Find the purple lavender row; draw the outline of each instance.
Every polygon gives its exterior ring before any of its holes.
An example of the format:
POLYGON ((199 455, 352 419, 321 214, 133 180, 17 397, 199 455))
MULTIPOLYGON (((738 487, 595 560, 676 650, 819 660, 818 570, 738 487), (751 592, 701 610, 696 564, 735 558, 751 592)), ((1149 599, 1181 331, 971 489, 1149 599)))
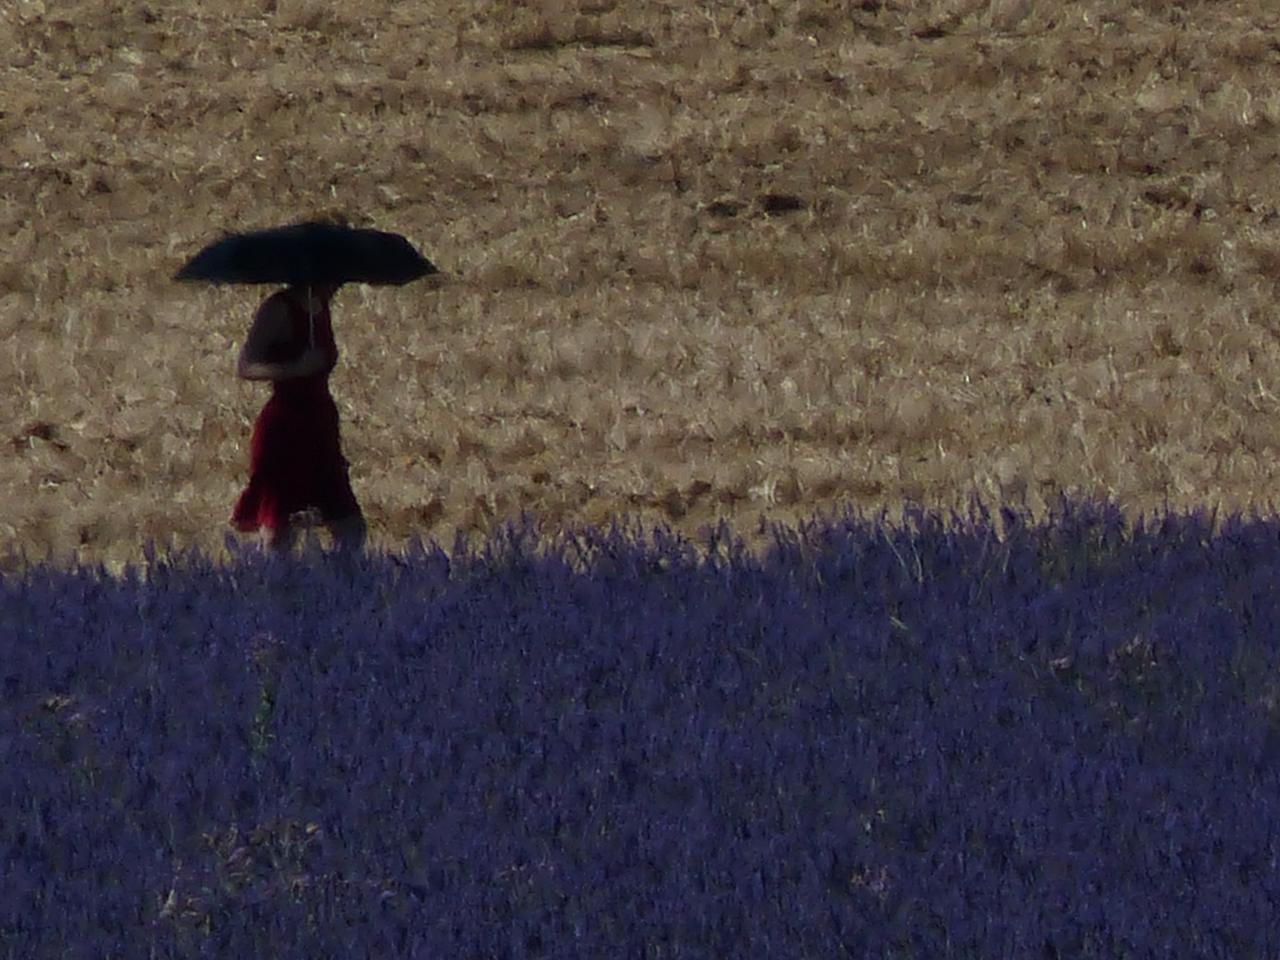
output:
POLYGON ((113 579, 96 570, 35 569, 0 586, 0 957, 716 957, 1227 957, 1280 955, 1275 913, 1280 899, 1280 679, 1277 644, 1280 519, 1170 514, 1130 524, 1110 505, 1064 503, 1050 521, 911 513, 892 522, 848 516, 776 531, 767 553, 748 553, 724 527, 695 544, 663 531, 582 531, 549 545, 526 524, 476 546, 418 547, 404 556, 292 563, 246 555, 223 567, 191 554, 113 579))

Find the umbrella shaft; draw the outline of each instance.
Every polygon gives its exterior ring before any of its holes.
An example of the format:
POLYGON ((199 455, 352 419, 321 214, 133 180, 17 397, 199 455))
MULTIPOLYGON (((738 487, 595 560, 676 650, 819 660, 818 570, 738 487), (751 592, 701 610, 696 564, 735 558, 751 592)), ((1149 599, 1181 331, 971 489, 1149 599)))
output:
POLYGON ((314 302, 312 298, 312 293, 311 288, 308 284, 307 291, 307 307, 309 322, 309 336, 310 346, 313 350, 315 346, 315 323, 314 302))

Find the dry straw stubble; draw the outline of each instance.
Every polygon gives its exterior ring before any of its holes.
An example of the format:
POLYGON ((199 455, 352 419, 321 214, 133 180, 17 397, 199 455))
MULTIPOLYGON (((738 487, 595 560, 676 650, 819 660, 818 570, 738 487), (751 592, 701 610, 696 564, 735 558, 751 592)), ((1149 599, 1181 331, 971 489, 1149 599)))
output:
POLYGON ((137 556, 144 540, 217 549, 245 470, 248 430, 265 393, 232 377, 233 358, 260 290, 174 288, 174 266, 214 234, 332 210, 409 235, 454 276, 442 288, 344 289, 335 313, 343 359, 333 379, 355 484, 379 543, 481 528, 527 509, 553 523, 601 520, 628 511, 691 531, 724 515, 749 534, 761 516, 787 521, 832 506, 962 505, 972 493, 1041 510, 1061 491, 1112 496, 1131 510, 1214 502, 1231 508, 1269 501, 1276 476, 1275 160, 1274 13, 1263 4, 955 3, 544 4, 217 2, 201 5, 31 1, 0 10, 5 95, 0 113, 1 377, 11 401, 0 410, 0 539, 33 552, 120 562, 137 556))

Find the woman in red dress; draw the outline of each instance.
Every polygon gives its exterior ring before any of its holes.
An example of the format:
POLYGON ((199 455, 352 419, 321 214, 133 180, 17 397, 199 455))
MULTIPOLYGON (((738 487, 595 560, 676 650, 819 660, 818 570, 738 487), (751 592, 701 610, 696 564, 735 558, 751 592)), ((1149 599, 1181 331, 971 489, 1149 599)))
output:
POLYGON ((250 478, 234 509, 230 523, 241 532, 260 531, 268 548, 287 552, 292 547, 296 530, 295 514, 314 509, 330 531, 338 549, 359 550, 364 543, 366 524, 350 485, 347 462, 341 454, 338 411, 328 388, 328 378, 339 357, 332 329, 329 306, 338 286, 287 287, 266 299, 258 309, 237 365, 237 375, 245 380, 271 380, 274 392, 255 422, 251 443, 250 478))

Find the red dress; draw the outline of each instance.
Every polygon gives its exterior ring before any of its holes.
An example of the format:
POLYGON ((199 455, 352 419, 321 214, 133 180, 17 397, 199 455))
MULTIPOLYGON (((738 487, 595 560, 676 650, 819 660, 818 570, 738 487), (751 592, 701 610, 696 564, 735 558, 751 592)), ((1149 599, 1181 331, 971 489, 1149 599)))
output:
POLYGON ((285 289, 272 295, 262 306, 277 300, 287 305, 297 347, 292 356, 299 356, 310 338, 327 352, 328 362, 323 370, 310 376, 273 382, 273 394, 256 419, 251 441, 250 482, 239 497, 230 524, 242 532, 283 529, 292 514, 314 507, 326 523, 360 513, 350 485, 348 466, 340 451, 338 411, 328 388, 328 375, 336 364, 338 353, 327 306, 312 317, 296 293, 285 289))

